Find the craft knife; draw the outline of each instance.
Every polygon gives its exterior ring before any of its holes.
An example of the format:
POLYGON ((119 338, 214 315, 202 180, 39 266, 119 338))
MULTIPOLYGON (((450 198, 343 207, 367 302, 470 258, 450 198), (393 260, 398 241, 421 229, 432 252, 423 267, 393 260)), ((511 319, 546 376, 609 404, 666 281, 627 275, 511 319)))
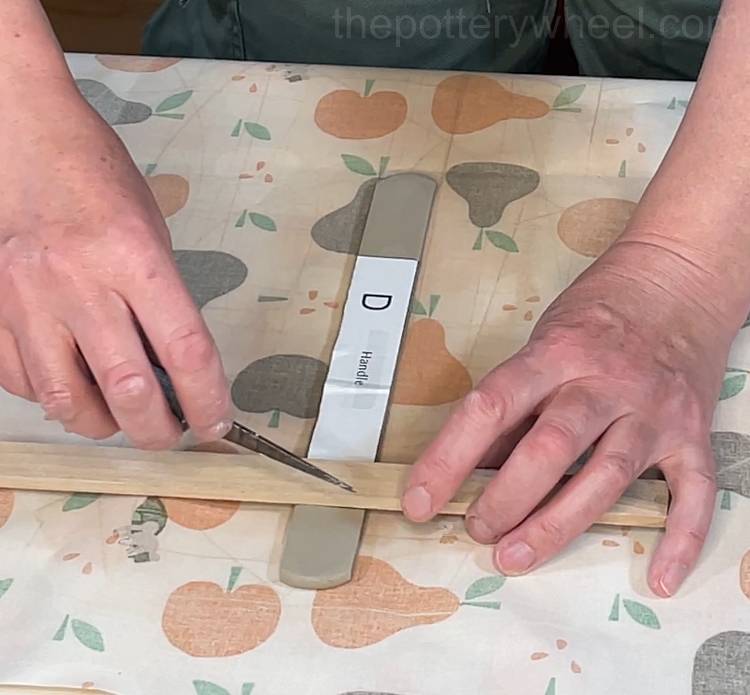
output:
MULTIPOLYGON (((227 441, 270 458, 277 462, 336 486, 349 492, 356 492, 352 486, 281 446, 239 423, 234 421, 230 430, 223 438, 227 441)), ((172 382, 165 370, 151 359, 152 367, 159 382, 171 411, 180 423, 183 429, 187 429, 187 422, 180 405, 172 382)))

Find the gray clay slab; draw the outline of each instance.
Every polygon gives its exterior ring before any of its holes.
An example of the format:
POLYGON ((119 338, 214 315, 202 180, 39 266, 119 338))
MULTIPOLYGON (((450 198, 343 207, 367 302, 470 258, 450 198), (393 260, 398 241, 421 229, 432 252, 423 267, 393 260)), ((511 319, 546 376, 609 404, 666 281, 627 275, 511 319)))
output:
MULTIPOLYGON (((294 508, 287 527, 287 536, 280 566, 280 580, 290 586, 309 589, 322 589, 335 587, 349 581, 356 557, 365 516, 364 510, 357 510, 298 506, 294 508)), ((358 255, 363 256, 420 260, 426 236, 437 185, 434 179, 423 174, 401 173, 377 181, 362 237, 358 255)))
POLYGON ((378 181, 363 234, 359 252, 361 256, 420 260, 437 185, 434 179, 426 175, 413 173, 395 174, 378 181))
POLYGON ((350 580, 353 566, 358 551, 365 510, 297 505, 293 510, 287 528, 287 534, 280 565, 280 580, 289 586, 306 589, 324 589, 336 587, 350 580))

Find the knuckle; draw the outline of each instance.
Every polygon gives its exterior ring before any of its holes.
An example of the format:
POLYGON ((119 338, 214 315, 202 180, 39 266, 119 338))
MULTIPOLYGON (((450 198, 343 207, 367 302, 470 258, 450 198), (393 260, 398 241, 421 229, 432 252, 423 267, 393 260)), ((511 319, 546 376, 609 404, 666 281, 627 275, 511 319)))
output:
POLYGON ((118 238, 123 240, 122 243, 136 244, 141 246, 145 243, 150 243, 154 238, 154 223, 146 215, 142 215, 131 213, 118 221, 118 227, 119 231, 118 238))
POLYGON ((167 351, 173 365, 179 370, 190 373, 201 371, 209 367, 214 359, 215 345, 207 331, 195 326, 185 326, 174 331, 167 343, 167 351))
POLYGON ((622 487, 627 487, 634 479, 636 472, 636 467, 631 457, 622 452, 614 451, 608 451, 600 461, 600 465, 607 478, 614 480, 617 486, 622 487))
POLYGON ((511 406, 510 400, 510 396, 504 395, 481 384, 477 388, 470 392, 465 398, 463 405, 465 414, 474 422, 482 423, 489 422, 495 423, 503 421, 511 406))
POLYGON ((690 546, 702 547, 704 545, 707 538, 707 531, 703 531, 697 528, 691 527, 686 528, 669 528, 670 534, 674 536, 682 537, 688 544, 690 546))
POLYGON ((435 479, 441 479, 452 478, 455 474, 455 462, 442 453, 437 453, 425 459, 424 464, 425 469, 429 471, 429 477, 435 479))
POLYGON ((44 381, 36 389, 37 399, 49 420, 71 421, 76 418, 77 411, 72 391, 68 385, 58 382, 44 381))
POLYGON ((568 456, 572 459, 579 435, 572 423, 561 420, 548 420, 539 426, 535 445, 536 453, 547 460, 568 456))
POLYGON ((549 543, 555 547, 560 547, 566 544, 567 538, 563 525, 557 518, 548 515, 544 515, 538 521, 538 527, 541 534, 549 543))
POLYGON ((710 467, 698 469, 691 472, 691 483, 702 488, 701 492, 705 495, 715 495, 718 490, 718 483, 715 469, 710 467))
POLYGON ((695 542, 702 546, 705 544, 707 537, 707 533, 703 531, 693 528, 685 530, 685 532, 687 537, 691 539, 695 542))
POLYGON ((115 368, 105 377, 105 381, 108 385, 106 392, 108 402, 115 408, 127 410, 144 406, 152 392, 149 382, 140 373, 132 372, 122 375, 116 375, 121 369, 115 368))

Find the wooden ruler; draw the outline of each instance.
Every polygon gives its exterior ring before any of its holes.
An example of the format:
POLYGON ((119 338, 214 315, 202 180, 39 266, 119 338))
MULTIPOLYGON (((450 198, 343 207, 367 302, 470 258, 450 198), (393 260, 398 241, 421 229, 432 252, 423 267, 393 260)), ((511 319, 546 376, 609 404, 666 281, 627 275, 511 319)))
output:
POLYGON ((0 695, 74 695, 78 694, 95 695, 108 695, 102 691, 91 689, 64 688, 56 687, 23 686, 15 685, 8 685, 6 686, 0 685, 0 695))
MULTIPOLYGON (((261 503, 400 511, 400 498, 410 467, 406 465, 335 461, 315 461, 320 466, 353 485, 358 493, 352 494, 288 468, 257 454, 221 454, 198 452, 149 452, 109 447, 85 447, 15 443, 0 443, 0 487, 12 489, 225 500, 261 503)), ((669 499, 668 489, 664 481, 639 479, 633 483, 612 510, 598 520, 601 524, 661 528, 665 525, 669 499)), ((442 513, 450 515, 463 515, 493 476, 494 471, 475 471, 442 513)))

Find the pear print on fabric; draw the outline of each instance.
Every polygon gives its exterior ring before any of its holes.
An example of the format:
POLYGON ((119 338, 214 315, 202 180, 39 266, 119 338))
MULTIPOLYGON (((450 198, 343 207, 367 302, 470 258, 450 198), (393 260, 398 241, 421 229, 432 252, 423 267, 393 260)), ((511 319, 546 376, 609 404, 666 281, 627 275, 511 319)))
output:
POLYGON ((471 377, 465 367, 449 352, 445 342, 445 330, 441 323, 431 317, 439 304, 439 295, 431 295, 428 309, 419 301, 413 302, 412 313, 422 317, 409 325, 404 342, 398 368, 392 400, 394 404, 431 406, 454 402, 466 395, 471 389, 473 385, 471 377))
POLYGON ((717 482, 720 489, 732 491, 750 499, 750 435, 734 432, 720 431, 711 434, 711 442, 717 466, 717 482))
POLYGON ((750 691, 750 633, 735 631, 730 631, 715 635, 703 643, 698 650, 694 660, 692 686, 692 695, 747 695, 750 691))
POLYGON ((345 205, 329 213, 317 221, 312 227, 311 234, 314 241, 322 248, 333 252, 356 255, 359 250, 369 211, 378 179, 370 178, 361 184, 351 201, 345 205))
POLYGON ((432 116, 437 126, 445 132, 452 134, 468 134, 482 130, 502 121, 513 119, 539 119, 553 111, 581 112, 581 108, 575 105, 585 90, 586 84, 572 85, 561 90, 551 106, 537 98, 515 93, 501 85, 496 79, 485 76, 461 74, 449 77, 438 84, 433 97, 432 116))
POLYGON ((198 307, 203 308, 211 301, 236 289, 242 285, 248 276, 248 268, 244 263, 234 256, 225 252, 196 250, 176 250, 174 256, 180 273, 198 307))
POLYGON ((536 190, 540 182, 540 177, 537 171, 515 164, 492 162, 468 162, 453 166, 446 174, 446 182, 468 204, 468 214, 471 221, 479 230, 472 248, 477 251, 482 249, 485 238, 497 248, 512 253, 518 252, 518 247, 514 239, 503 231, 488 229, 499 223, 506 208, 509 204, 526 196, 536 190))
POLYGON ((351 582, 335 588, 317 591, 313 604, 312 626, 319 639, 330 646, 348 649, 362 648, 382 641, 406 629, 441 622, 455 614, 462 605, 488 609, 500 609, 500 602, 494 601, 476 600, 497 592, 505 582, 505 577, 498 575, 480 578, 466 590, 465 600, 461 601, 452 591, 439 587, 422 587, 409 582, 387 562, 374 557, 360 556, 356 560, 351 582))
POLYGON ((178 93, 166 98, 154 108, 146 104, 121 98, 105 84, 91 79, 76 79, 76 84, 82 95, 107 123, 111 126, 133 124, 144 122, 153 116, 181 120, 185 118, 185 114, 176 110, 182 106, 189 100, 193 92, 189 91, 178 93))
POLYGON ((278 427, 281 412, 303 419, 315 418, 317 414, 329 366, 316 358, 297 354, 279 354, 259 359, 249 365, 238 374, 232 386, 232 397, 235 404, 242 411, 252 413, 272 412, 269 426, 278 427))

